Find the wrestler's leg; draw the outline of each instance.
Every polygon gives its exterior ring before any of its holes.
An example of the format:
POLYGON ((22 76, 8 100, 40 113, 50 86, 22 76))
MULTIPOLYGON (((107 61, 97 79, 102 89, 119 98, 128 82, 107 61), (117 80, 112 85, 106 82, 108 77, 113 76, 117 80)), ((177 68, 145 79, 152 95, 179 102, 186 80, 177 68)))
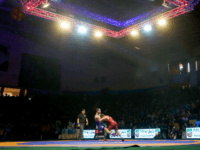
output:
POLYGON ((123 137, 121 135, 118 130, 118 125, 116 121, 115 128, 115 132, 121 137, 122 141, 124 141, 123 137))
POLYGON ((119 135, 122 139, 122 137, 118 130, 116 131, 115 132, 119 135))
POLYGON ((107 133, 112 134, 112 131, 111 131, 107 128, 105 126, 104 131, 105 131, 104 136, 104 141, 108 141, 106 140, 107 134, 107 133))
POLYGON ((105 132, 107 136, 107 133, 111 134, 114 133, 110 130, 107 129, 109 128, 105 128, 103 129, 107 132, 105 132))

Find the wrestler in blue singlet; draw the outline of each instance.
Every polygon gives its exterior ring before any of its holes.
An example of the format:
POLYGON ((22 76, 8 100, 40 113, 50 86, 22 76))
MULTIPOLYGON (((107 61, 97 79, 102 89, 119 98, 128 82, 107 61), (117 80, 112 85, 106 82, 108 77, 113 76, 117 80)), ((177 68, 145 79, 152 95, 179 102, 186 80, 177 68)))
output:
MULTIPOLYGON (((99 121, 94 120, 96 121, 96 125, 98 129, 103 130, 104 130, 105 127, 102 121, 100 124, 99 121)), ((97 114, 94 116, 96 116, 100 117, 101 116, 97 114)))

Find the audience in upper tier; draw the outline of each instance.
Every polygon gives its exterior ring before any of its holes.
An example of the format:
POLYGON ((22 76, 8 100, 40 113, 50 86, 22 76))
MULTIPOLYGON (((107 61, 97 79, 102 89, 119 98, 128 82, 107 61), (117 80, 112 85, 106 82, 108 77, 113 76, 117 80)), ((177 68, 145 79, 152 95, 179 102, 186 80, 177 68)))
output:
POLYGON ((134 137, 134 129, 143 128, 149 129, 154 128, 161 128, 161 137, 169 139, 186 139, 186 127, 195 127, 195 124, 189 124, 188 118, 191 116, 200 116, 200 103, 199 99, 200 93, 198 89, 183 89, 181 90, 168 90, 159 93, 157 92, 137 94, 109 95, 110 94, 94 95, 68 95, 64 96, 44 95, 34 95, 30 101, 28 97, 0 97, 1 102, 0 117, 0 140, 8 141, 19 140, 28 140, 51 139, 58 139, 58 137, 64 129, 73 129, 77 127, 75 123, 76 123, 77 116, 80 112, 82 108, 86 109, 86 113, 89 121, 89 126, 86 126, 86 129, 95 129, 96 125, 94 119, 95 111, 97 107, 101 108, 102 113, 112 116, 114 120, 118 121, 119 128, 131 128, 133 132, 133 139, 134 137))

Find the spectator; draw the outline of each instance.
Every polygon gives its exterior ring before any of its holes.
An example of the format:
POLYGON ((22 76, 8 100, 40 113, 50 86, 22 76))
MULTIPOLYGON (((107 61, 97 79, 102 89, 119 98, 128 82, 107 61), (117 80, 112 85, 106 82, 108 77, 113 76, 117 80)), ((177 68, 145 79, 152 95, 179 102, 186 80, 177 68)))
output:
POLYGON ((169 139, 171 138, 171 128, 172 127, 168 126, 168 129, 167 136, 168 134, 167 139, 169 139))
POLYGON ((133 122, 131 120, 130 122, 130 126, 132 129, 133 125, 133 122))
POLYGON ((67 129, 72 129, 72 124, 69 120, 68 124, 67 129))
POLYGON ((183 128, 182 135, 182 140, 185 140, 186 138, 186 132, 185 128, 183 128))
POLYGON ((186 109, 189 110, 190 110, 190 106, 188 102, 185 106, 186 109))
POLYGON ((181 139, 182 135, 182 133, 180 129, 180 127, 178 127, 177 132, 177 139, 181 139))
POLYGON ((55 126, 53 125, 51 125, 50 133, 51 135, 51 139, 56 139, 55 130, 55 126))
POLYGON ((124 128, 125 124, 124 117, 121 121, 122 128, 123 126, 124 128))
POLYGON ((170 119, 169 125, 173 125, 173 121, 171 120, 170 119))
POLYGON ((135 130, 137 127, 138 126, 134 126, 132 130, 132 137, 135 138, 135 130))
POLYGON ((175 113, 175 111, 174 106, 171 110, 171 114, 174 115, 175 113))
POLYGON ((164 139, 163 134, 162 136, 161 132, 158 132, 158 136, 157 134, 153 139, 164 139))
POLYGON ((0 129, 0 141, 3 141, 5 137, 4 129, 0 129))
POLYGON ((188 118, 186 114, 185 113, 182 119, 183 124, 184 123, 188 122, 188 118))
POLYGON ((61 130, 60 126, 58 124, 55 128, 55 136, 57 139, 61 130))
POLYGON ((51 135, 50 130, 51 128, 49 123, 46 128, 46 134, 48 139, 50 139, 51 135))
POLYGON ((45 139, 46 137, 46 124, 43 124, 42 128, 41 126, 42 134, 42 139, 45 139))
POLYGON ((55 124, 56 127, 60 127, 61 125, 61 121, 59 120, 57 120, 55 124))

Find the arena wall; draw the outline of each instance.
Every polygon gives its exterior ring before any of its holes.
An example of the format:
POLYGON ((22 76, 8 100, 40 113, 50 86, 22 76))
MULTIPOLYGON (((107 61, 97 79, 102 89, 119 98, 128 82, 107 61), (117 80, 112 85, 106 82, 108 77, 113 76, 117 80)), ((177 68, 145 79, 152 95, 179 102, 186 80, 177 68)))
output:
POLYGON ((94 45, 96 44, 91 45, 90 43, 84 44, 83 41, 76 41, 72 38, 65 43, 60 47, 53 46, 47 44, 45 45, 37 43, 3 29, 0 29, 0 34, 3 35, 0 39, 0 44, 6 45, 9 49, 10 56, 9 63, 9 68, 7 72, 1 72, 0 84, 6 86, 11 86, 15 87, 19 86, 19 80, 21 64, 22 54, 24 53, 32 55, 40 56, 60 60, 62 68, 61 70, 60 91, 99 91, 103 88, 107 87, 112 90, 130 90, 137 89, 148 88, 166 85, 168 84, 167 75, 167 65, 160 65, 153 73, 150 69, 148 64, 137 60, 135 64, 130 64, 118 56, 112 54, 106 46, 102 44, 94 45), (94 82, 95 78, 99 78, 99 82, 94 82))

